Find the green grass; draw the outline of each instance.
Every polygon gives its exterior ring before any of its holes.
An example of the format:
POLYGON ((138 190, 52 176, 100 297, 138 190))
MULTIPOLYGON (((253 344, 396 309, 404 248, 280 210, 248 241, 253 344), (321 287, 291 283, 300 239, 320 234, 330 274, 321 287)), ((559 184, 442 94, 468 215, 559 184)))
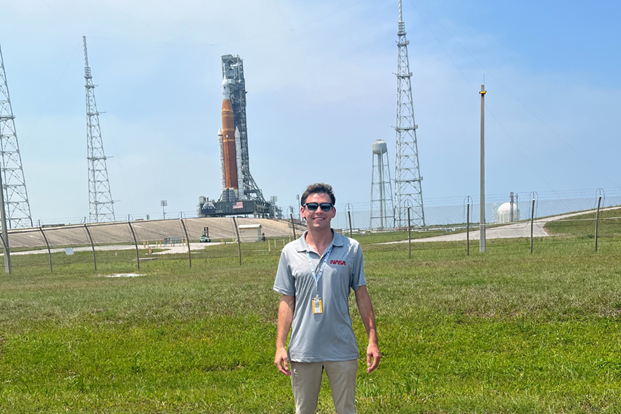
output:
MULTIPOLYGON (((596 213, 590 213, 571 217, 561 220, 547 223, 546 228, 550 233, 563 236, 572 236, 582 238, 589 238, 594 239, 595 233, 596 213)), ((621 209, 600 211, 598 237, 607 238, 616 238, 621 237, 621 209)))
MULTIPOLYGON (((212 246, 192 254, 193 268, 188 267, 187 254, 157 256, 157 260, 141 261, 141 278, 108 278, 104 275, 136 271, 135 251, 97 252, 98 272, 94 272, 91 253, 53 254, 54 272, 50 274, 46 255, 14 256, 14 274, 0 276, 0 412, 140 413, 145 412, 294 413, 289 379, 278 373, 273 365, 278 295, 271 290, 281 247, 267 251, 267 243, 243 244, 243 267, 238 266, 237 245, 212 246)), ((602 239, 599 253, 593 253, 590 225, 573 232, 558 228, 565 236, 535 240, 535 254, 529 255, 529 240, 490 240, 485 256, 471 249, 471 257, 466 257, 464 243, 415 243, 411 260, 407 256, 407 244, 383 245, 382 241, 406 239, 405 233, 357 236, 364 248, 367 281, 376 312, 383 358, 378 370, 367 376, 362 360, 358 376, 357 408, 359 413, 478 413, 621 412, 621 269, 619 262, 621 239, 610 236, 602 239)), ((350 305, 361 354, 367 349, 363 329, 352 298, 350 305)), ((326 378, 320 398, 319 413, 334 412, 326 378)), ((141 259, 149 256, 141 249, 141 259)))

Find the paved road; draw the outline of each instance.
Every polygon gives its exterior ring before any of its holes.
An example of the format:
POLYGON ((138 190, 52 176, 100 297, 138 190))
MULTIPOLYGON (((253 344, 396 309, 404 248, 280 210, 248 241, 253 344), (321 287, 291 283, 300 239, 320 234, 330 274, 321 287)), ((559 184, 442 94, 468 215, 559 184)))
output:
MULTIPOLYGON (((520 222, 486 229, 486 239, 515 238, 519 238, 530 237, 530 222, 520 222)), ((595 212, 597 210, 591 210, 550 217, 534 220, 533 233, 533 237, 546 237, 550 236, 547 232, 544 227, 546 223, 563 219, 595 212)), ((466 241, 466 232, 461 233, 456 233, 426 238, 416 239, 412 239, 412 243, 419 242, 437 242, 462 241, 466 241)), ((470 230, 470 240, 479 240, 480 234, 478 227, 470 230)), ((403 241, 387 242, 381 244, 388 244, 407 243, 408 239, 403 241)), ((599 210, 602 211, 620 209, 621 207, 612 207, 599 210)))

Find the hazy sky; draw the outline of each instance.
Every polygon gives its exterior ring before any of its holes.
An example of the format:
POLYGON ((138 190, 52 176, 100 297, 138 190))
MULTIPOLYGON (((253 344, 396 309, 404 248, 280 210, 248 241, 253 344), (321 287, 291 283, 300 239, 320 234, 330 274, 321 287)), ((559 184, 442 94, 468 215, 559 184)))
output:
MULTIPOLYGON (((391 165, 394 169, 395 141, 397 0, 293 1, 289 0, 167 1, 102 0, 95 2, 64 0, 0 1, 0 37, 33 217, 47 222, 76 220, 88 215, 85 99, 83 69, 82 35, 86 35, 94 80, 103 136, 113 197, 118 218, 161 215, 160 200, 167 199, 169 214, 194 215, 199 196, 218 197, 220 189, 217 131, 220 126, 221 88, 220 55, 237 54, 243 58, 247 85, 250 170, 265 196, 277 195, 281 206, 292 205, 308 183, 324 181, 334 184, 339 203, 369 203, 372 141, 382 137, 388 144, 391 165)), ((485 75, 487 91, 487 193, 605 189, 620 190, 618 111, 621 103, 619 1, 511 1, 405 0, 403 13, 408 37, 424 199, 479 197, 479 89, 485 75)))

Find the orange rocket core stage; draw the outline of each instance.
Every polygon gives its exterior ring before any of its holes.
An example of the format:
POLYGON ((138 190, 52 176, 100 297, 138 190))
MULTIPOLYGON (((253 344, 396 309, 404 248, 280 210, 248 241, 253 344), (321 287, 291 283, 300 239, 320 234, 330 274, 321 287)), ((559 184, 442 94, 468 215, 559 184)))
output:
POLYGON ((235 140, 235 134, 234 117, 230 99, 223 99, 222 108, 222 134, 224 159, 225 179, 226 188, 238 189, 237 164, 235 140))

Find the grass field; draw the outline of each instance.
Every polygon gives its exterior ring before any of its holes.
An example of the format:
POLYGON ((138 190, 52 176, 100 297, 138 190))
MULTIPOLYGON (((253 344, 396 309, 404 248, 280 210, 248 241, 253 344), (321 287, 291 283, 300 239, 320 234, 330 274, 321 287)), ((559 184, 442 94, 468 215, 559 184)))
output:
MULTIPOLYGON (((383 357, 379 369, 368 376, 361 359, 358 377, 357 407, 359 413, 592 413, 621 413, 621 280, 619 224, 610 219, 598 253, 593 252, 593 221, 554 224, 551 229, 563 236, 535 240, 535 254, 529 255, 529 240, 489 240, 487 254, 479 254, 472 243, 470 257, 466 257, 463 243, 417 243, 409 260, 406 244, 381 245, 376 242, 406 238, 404 233, 359 237, 364 250, 367 281, 375 307, 383 357)), ((193 256, 193 268, 188 267, 187 254, 141 262, 143 277, 109 278, 102 276, 136 270, 133 251, 98 252, 98 272, 93 271, 89 253, 54 255, 54 273, 48 272, 46 256, 15 257, 13 274, 0 276, 0 412, 137 413, 141 412, 294 413, 289 380, 274 369, 273 360, 279 295, 271 290, 280 251, 260 243, 243 245, 243 267, 238 266, 237 245, 213 246, 193 256)), ((361 353, 367 348, 363 329, 352 298, 350 305, 361 353)), ((334 412, 326 379, 320 398, 319 413, 334 412)))

